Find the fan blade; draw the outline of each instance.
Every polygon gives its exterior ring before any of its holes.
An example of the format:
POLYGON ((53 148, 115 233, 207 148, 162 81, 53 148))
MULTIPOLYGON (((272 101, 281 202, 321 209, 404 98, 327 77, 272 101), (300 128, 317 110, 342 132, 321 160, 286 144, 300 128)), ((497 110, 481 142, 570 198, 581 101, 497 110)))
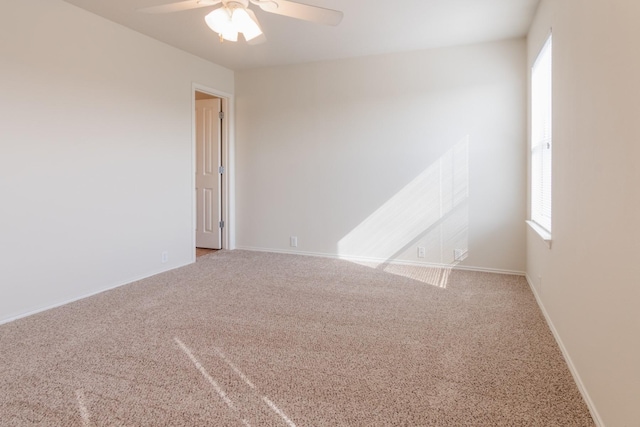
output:
POLYGON ((264 11, 272 13, 327 25, 335 26, 339 24, 343 17, 343 12, 319 7, 286 0, 252 0, 252 4, 257 4, 264 11))
POLYGON ((184 0, 176 2, 157 6, 148 7, 137 9, 137 11, 145 13, 154 14, 168 13, 182 11, 216 5, 222 2, 222 0, 184 0))
POLYGON ((265 35, 263 34, 248 41, 247 40, 247 44, 252 45, 257 45, 265 43, 267 39, 265 35))

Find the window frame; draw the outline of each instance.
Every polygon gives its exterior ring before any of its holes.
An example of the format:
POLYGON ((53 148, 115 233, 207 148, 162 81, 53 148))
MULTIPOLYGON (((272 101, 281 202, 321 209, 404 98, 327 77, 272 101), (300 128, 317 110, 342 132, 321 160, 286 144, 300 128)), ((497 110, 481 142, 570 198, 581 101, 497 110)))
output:
POLYGON ((552 54, 553 48, 552 37, 550 33, 540 50, 531 68, 531 80, 530 84, 531 92, 530 108, 531 113, 530 146, 530 217, 529 224, 550 246, 552 226, 552 158, 553 146, 552 123, 552 95, 553 91, 552 76, 552 54))

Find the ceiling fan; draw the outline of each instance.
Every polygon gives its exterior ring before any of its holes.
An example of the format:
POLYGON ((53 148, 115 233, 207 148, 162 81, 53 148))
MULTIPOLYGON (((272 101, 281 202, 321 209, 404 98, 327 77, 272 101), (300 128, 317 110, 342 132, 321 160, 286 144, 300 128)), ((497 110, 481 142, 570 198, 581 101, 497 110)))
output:
POLYGON ((168 13, 221 5, 205 16, 205 23, 220 36, 220 40, 237 41, 238 33, 242 33, 247 42, 253 41, 254 44, 265 40, 261 27, 253 11, 248 8, 249 4, 255 5, 267 12, 321 24, 334 26, 339 24, 343 16, 342 12, 334 10, 287 0, 183 0, 162 5, 142 8, 137 10, 146 13, 168 13))

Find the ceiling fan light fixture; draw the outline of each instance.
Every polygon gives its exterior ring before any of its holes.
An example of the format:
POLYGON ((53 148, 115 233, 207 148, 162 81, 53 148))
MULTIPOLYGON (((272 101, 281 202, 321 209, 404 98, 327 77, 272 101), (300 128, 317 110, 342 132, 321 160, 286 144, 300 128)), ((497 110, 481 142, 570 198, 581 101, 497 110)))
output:
POLYGON ((173 0, 173 2, 155 6, 136 9, 141 12, 153 14, 175 12, 206 7, 217 6, 215 10, 211 11, 205 18, 206 24, 220 37, 220 41, 226 40, 237 41, 238 32, 242 32, 246 41, 253 45, 266 41, 259 23, 253 11, 249 9, 249 5, 254 5, 267 12, 321 24, 334 26, 339 24, 343 17, 343 13, 339 11, 306 4, 291 0, 173 0))
POLYGON ((235 42, 238 40, 238 33, 239 32, 231 30, 233 31, 229 31, 222 33, 219 34, 220 38, 225 40, 235 42))
POLYGON ((244 8, 235 8, 233 12, 231 20, 236 30, 243 33, 245 40, 249 41, 263 34, 255 16, 252 11, 244 8))
POLYGON ((205 16, 205 21, 208 26, 223 39, 230 41, 237 41, 238 32, 233 23, 231 17, 232 15, 231 10, 225 7, 221 7, 214 10, 205 16))

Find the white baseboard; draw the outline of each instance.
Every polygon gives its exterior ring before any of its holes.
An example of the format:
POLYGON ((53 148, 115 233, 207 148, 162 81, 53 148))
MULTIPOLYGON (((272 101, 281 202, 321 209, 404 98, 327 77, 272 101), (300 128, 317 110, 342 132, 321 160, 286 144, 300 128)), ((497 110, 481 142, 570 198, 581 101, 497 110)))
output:
POLYGON ((312 252, 293 250, 287 250, 268 248, 241 246, 237 246, 236 249, 240 250, 298 255, 320 257, 324 258, 339 259, 347 261, 377 264, 383 264, 404 265, 439 268, 450 268, 458 270, 462 270, 484 272, 501 274, 525 276, 525 272, 520 271, 499 269, 473 266, 465 266, 457 264, 442 264, 419 261, 397 260, 390 260, 381 258, 377 258, 353 256, 349 256, 327 253, 312 252))
MULTIPOLYGON (((378 264, 386 263, 397 265, 407 265, 438 268, 450 268, 460 270, 475 271, 502 274, 516 275, 525 276, 524 272, 518 271, 488 268, 484 267, 455 265, 403 260, 389 260, 378 258, 348 256, 326 253, 284 250, 270 248, 248 247, 237 246, 236 249, 260 252, 266 252, 319 257, 325 258, 340 259, 353 262, 371 263, 378 264)), ((0 325, 68 304, 77 301, 147 278, 168 271, 188 265, 194 262, 192 261, 163 270, 134 277, 125 280, 98 290, 36 309, 0 320, 0 325)), ((556 331, 552 328, 555 336, 556 331)))
POLYGON ((162 270, 156 272, 143 274, 139 276, 136 276, 98 290, 91 292, 66 300, 49 305, 33 310, 3 319, 0 319, 0 325, 4 324, 39 313, 90 297, 116 288, 166 272, 188 265, 194 262, 193 261, 182 264, 162 270))
POLYGON ((601 427, 606 427, 600 416, 582 381, 578 372, 562 340, 549 315, 529 275, 525 273, 525 277, 531 290, 535 297, 538 305, 542 312, 568 366, 574 380, 590 412, 596 426, 601 427))

